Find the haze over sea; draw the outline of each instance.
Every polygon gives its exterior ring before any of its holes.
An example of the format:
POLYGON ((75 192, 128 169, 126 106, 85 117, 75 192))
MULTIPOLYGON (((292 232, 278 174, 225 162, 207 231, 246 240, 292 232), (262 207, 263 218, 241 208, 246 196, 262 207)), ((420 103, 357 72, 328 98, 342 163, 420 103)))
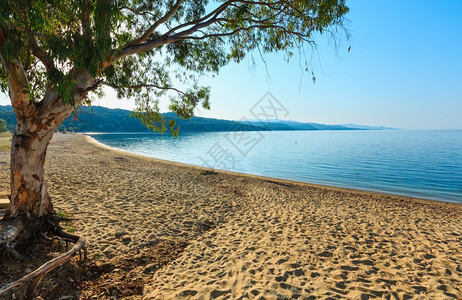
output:
POLYGON ((178 140, 167 134, 90 134, 94 139, 109 146, 141 155, 188 164, 245 173, 325 185, 380 192, 415 197, 462 203, 462 130, 444 131, 373 130, 359 131, 283 131, 261 132, 201 132, 181 133, 178 140))

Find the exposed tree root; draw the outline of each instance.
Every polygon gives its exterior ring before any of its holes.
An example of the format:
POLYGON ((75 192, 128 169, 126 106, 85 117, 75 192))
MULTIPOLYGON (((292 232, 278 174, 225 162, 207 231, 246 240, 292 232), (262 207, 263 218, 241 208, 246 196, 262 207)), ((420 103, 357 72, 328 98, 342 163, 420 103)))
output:
MULTIPOLYGON (((68 244, 71 243, 77 244, 81 238, 81 236, 76 235, 66 232, 63 228, 59 226, 55 223, 51 221, 48 221, 49 223, 52 227, 53 232, 55 233, 58 238, 66 243, 66 252, 68 249, 68 244)), ((87 259, 87 248, 82 245, 81 249, 79 249, 80 260, 82 257, 81 250, 85 251, 84 252, 84 259, 87 259)), ((72 219, 59 217, 55 220, 62 221, 67 221, 72 219)))
MULTIPOLYGON (((85 238, 81 236, 71 234, 66 232, 59 226, 49 220, 49 224, 52 226, 52 230, 55 235, 54 237, 49 237, 43 233, 40 233, 43 238, 48 241, 56 239, 60 240, 66 243, 66 250, 67 252, 45 263, 37 269, 18 280, 14 282, 7 284, 0 288, 0 296, 13 288, 25 283, 28 283, 25 290, 24 299, 34 299, 36 288, 45 275, 52 270, 68 261, 69 261, 78 251, 82 260, 82 255, 81 250, 84 249, 84 259, 87 259, 87 252, 84 246, 85 242, 85 238), (75 245, 71 249, 67 251, 68 247, 68 243, 74 243, 75 245)), ((18 258, 19 254, 14 250, 14 241, 17 236, 21 226, 13 225, 9 225, 0 236, 0 248, 5 248, 7 252, 18 258)))

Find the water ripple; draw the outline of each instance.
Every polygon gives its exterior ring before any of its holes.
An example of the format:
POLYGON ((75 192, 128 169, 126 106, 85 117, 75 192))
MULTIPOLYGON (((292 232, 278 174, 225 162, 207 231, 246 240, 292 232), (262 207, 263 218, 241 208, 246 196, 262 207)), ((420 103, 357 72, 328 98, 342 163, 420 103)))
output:
POLYGON ((214 154, 212 150, 218 145, 236 160, 233 166, 218 163, 212 167, 259 175, 329 185, 456 202, 462 203, 462 131, 292 131, 288 132, 263 132, 264 138, 243 155, 236 143, 230 143, 226 138, 226 133, 198 133, 182 134, 177 140, 168 135, 124 134, 101 134, 92 136, 100 142, 116 148, 147 156, 194 165, 202 165, 214 154))

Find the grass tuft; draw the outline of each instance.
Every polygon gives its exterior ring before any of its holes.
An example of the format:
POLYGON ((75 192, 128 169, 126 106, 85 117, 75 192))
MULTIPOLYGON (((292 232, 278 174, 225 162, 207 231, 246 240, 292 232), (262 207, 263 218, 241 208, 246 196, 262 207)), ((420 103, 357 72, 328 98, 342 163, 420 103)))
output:
MULTIPOLYGON (((68 232, 71 233, 75 233, 76 231, 76 229, 73 221, 71 220, 67 220, 66 222, 65 220, 65 225, 64 229, 68 232)), ((71 217, 68 213, 64 212, 59 212, 58 211, 57 216, 64 218, 71 218, 71 217)))

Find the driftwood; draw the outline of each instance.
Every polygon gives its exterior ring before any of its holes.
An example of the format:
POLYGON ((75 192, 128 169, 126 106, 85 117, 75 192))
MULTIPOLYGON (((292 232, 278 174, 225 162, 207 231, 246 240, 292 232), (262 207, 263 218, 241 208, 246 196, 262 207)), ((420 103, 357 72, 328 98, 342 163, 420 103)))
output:
POLYGON ((7 252, 8 253, 12 254, 15 258, 19 258, 19 254, 14 250, 15 243, 14 242, 19 231, 16 225, 10 225, 5 228, 0 228, 2 233, 0 235, 0 249, 5 248, 7 252))
POLYGON ((47 262, 40 267, 36 270, 30 273, 18 280, 14 282, 8 284, 0 288, 0 296, 12 288, 30 280, 26 293, 26 298, 31 298, 35 292, 36 287, 43 277, 50 271, 66 262, 78 251, 82 248, 85 242, 85 238, 81 236, 77 244, 75 244, 73 248, 67 252, 47 262))
MULTIPOLYGON (((86 250, 84 246, 85 242, 85 237, 74 235, 65 232, 61 227, 57 226, 54 229, 56 235, 67 243, 71 242, 75 244, 69 251, 45 263, 37 269, 18 280, 14 282, 7 284, 0 288, 0 296, 2 295, 11 289, 24 283, 29 282, 25 291, 24 298, 27 299, 34 299, 36 288, 44 276, 49 272, 59 266, 70 260, 75 253, 80 252, 83 248, 86 259, 86 250)), ((17 254, 17 252, 13 249, 14 245, 13 241, 19 232, 18 227, 10 225, 5 229, 3 234, 0 234, 0 246, 6 248, 10 253, 17 254)))

